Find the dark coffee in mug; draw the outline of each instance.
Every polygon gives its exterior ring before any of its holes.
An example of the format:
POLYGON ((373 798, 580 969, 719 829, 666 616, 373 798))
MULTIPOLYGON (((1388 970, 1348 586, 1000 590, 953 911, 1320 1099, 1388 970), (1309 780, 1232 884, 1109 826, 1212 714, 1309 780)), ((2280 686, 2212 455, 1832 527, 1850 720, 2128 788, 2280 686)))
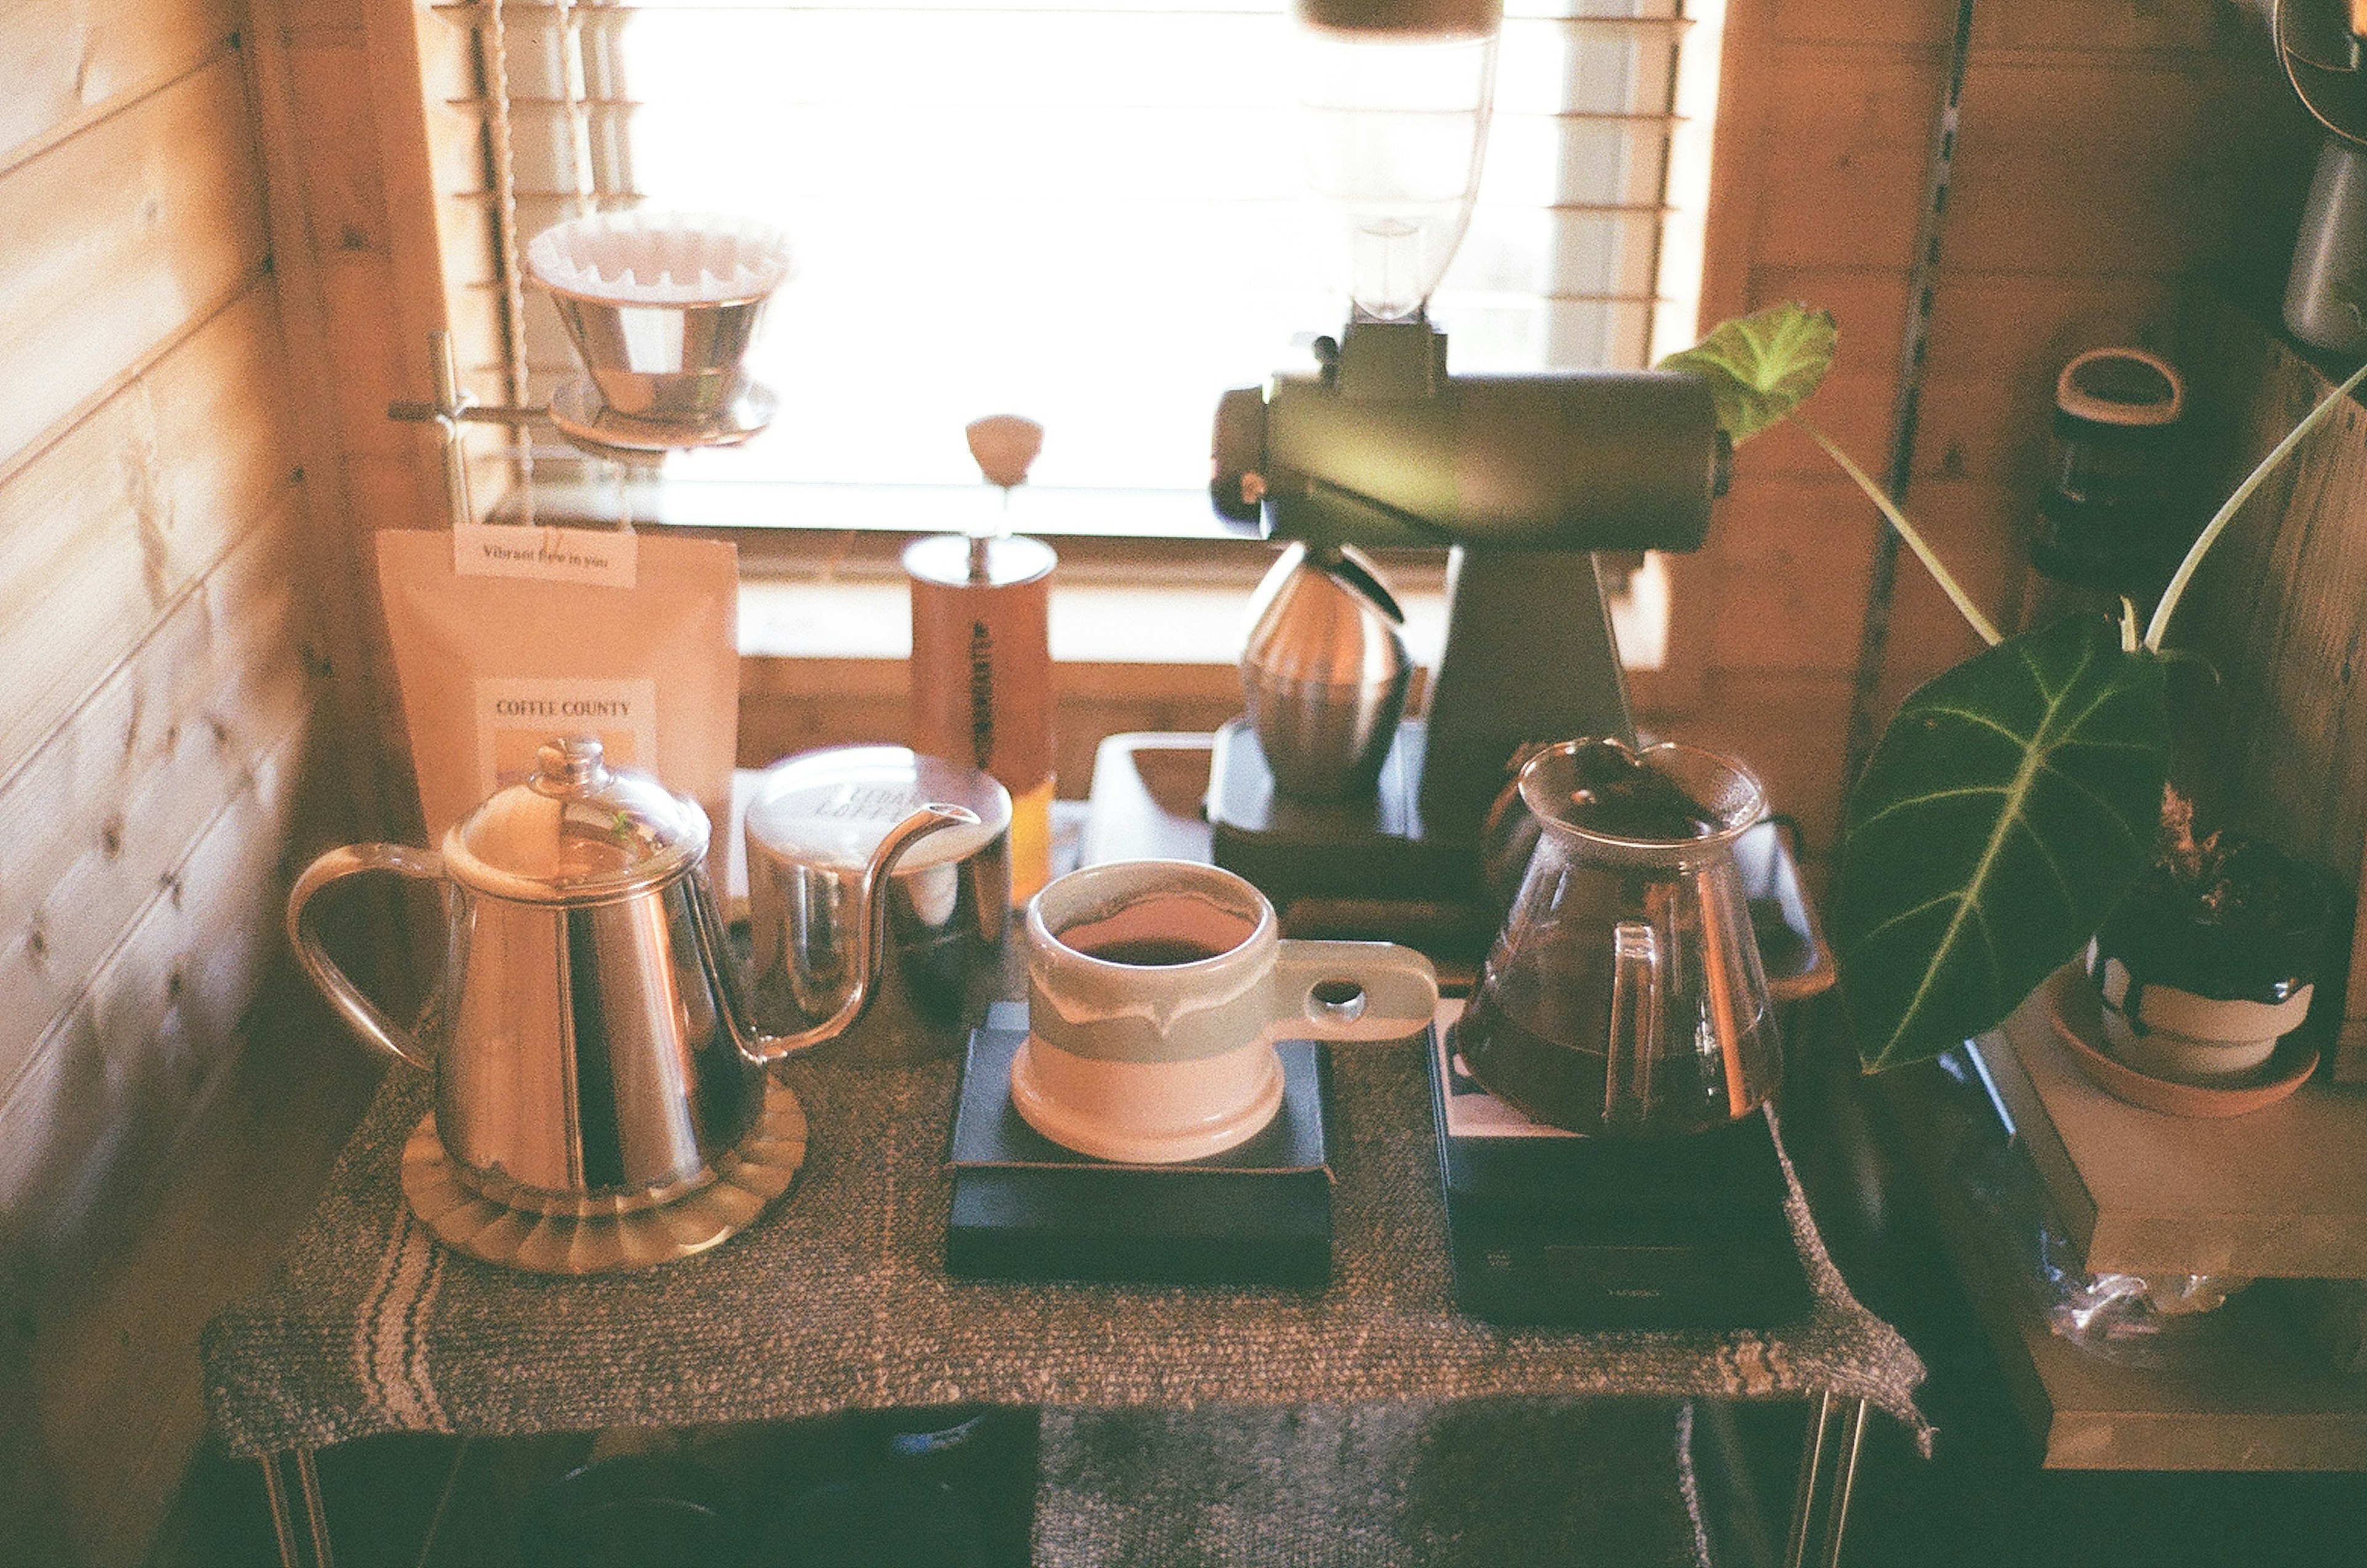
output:
POLYGON ((1153 936, 1108 940, 1085 946, 1064 939, 1064 944, 1082 953, 1111 963, 1145 967, 1162 967, 1201 962, 1231 950, 1188 937, 1173 936, 1153 936))
POLYGON ((1139 897, 1079 912, 1057 931, 1054 941, 1070 951, 1109 963, 1149 970, 1202 963, 1232 953, 1254 935, 1258 922, 1242 911, 1202 896, 1155 888, 1139 897))
POLYGON ((1431 1021, 1436 1010, 1435 972, 1421 954, 1385 943, 1308 942, 1281 939, 1273 908, 1251 883, 1211 864, 1150 861, 1104 863, 1071 872, 1048 884, 1025 911, 1029 1034, 1013 1058, 1009 1090, 1015 1113, 1045 1138, 1093 1158, 1157 1166, 1206 1157, 1240 1145, 1271 1122, 1285 1099, 1277 1040, 1402 1039, 1431 1021), (1343 986, 1360 996, 1361 1007, 1333 993, 1343 986))

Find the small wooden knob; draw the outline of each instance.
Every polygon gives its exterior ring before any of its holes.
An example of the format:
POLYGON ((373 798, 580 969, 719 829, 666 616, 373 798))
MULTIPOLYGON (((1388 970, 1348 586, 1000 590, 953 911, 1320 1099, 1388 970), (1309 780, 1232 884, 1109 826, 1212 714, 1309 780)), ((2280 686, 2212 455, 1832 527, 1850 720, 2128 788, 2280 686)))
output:
POLYGON ((1030 466, 1040 453, 1045 430, 1039 423, 1017 415, 1003 414, 982 417, 965 426, 968 447, 987 480, 1007 490, 1025 482, 1030 466))

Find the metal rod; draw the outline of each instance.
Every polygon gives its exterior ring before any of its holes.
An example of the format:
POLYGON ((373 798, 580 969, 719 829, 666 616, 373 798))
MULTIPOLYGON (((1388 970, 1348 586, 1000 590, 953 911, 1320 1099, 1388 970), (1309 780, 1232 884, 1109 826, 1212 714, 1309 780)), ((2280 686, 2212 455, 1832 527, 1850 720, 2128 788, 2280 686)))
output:
POLYGON ((463 423, 497 424, 522 427, 549 422, 549 408, 539 405, 524 407, 467 403, 450 410, 427 401, 400 400, 388 404, 387 417, 396 422, 427 423, 450 420, 463 423))
POLYGON ((447 502, 453 527, 466 527, 473 519, 460 422, 471 401, 461 387, 450 333, 439 330, 431 336, 447 502))
MULTIPOLYGON (((1900 347, 1898 388, 1895 400, 1886 485, 1893 500, 1904 503, 1911 479, 1928 344, 1974 21, 1974 0, 1959 0, 1943 98, 1934 132, 1926 201, 1908 278, 1908 306, 1900 347)), ((1851 789, 1870 756, 1879 728, 1874 709, 1881 694, 1897 560, 1898 538, 1886 523, 1877 522, 1878 532, 1848 721, 1842 786, 1851 789)))
POLYGON ((1860 1396, 1850 1411, 1825 1525, 1825 1549, 1821 1559, 1822 1568, 1839 1568, 1844 1536, 1868 1415, 1868 1402, 1860 1396))
POLYGON ((1824 1455, 1832 1420, 1833 1397, 1829 1390, 1818 1393, 1804 1445, 1801 1466, 1787 1542, 1783 1561, 1784 1568, 1803 1568, 1807 1560, 1808 1546, 1820 1484, 1824 1455))
POLYGON ((1806 1438, 1792 1520, 1783 1562, 1785 1568, 1839 1568, 1849 1511, 1870 1407, 1864 1397, 1842 1401, 1829 1391, 1818 1393, 1806 1438))
POLYGON ((434 1555, 438 1538, 468 1459, 470 1439, 463 1436, 456 1444, 453 1459, 424 1536, 414 1568, 426 1568, 434 1555))
POLYGON ((306 1568, 296 1541, 295 1523, 284 1483, 278 1472, 279 1452, 261 1454, 258 1459, 281 1568, 306 1568))
POLYGON ((311 1537, 316 1568, 334 1568, 334 1553, 312 1449, 300 1446, 294 1450, 298 1474, 311 1537))

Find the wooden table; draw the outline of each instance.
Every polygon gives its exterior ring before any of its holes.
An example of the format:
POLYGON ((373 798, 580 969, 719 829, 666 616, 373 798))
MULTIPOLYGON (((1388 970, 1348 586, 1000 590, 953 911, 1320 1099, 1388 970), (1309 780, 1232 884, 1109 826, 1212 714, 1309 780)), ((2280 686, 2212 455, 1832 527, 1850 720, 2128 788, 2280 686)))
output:
POLYGON ((956 1082, 951 1063, 900 1068, 800 1064, 787 1071, 817 1129, 816 1154, 776 1211, 717 1251, 645 1274, 571 1280, 509 1273, 442 1252, 406 1213, 392 1176, 393 1153, 425 1103, 425 1080, 397 1078, 379 1098, 271 1286, 219 1315, 206 1336, 208 1385, 218 1436, 262 1460, 285 1568, 330 1568, 332 1550, 312 1455, 323 1444, 400 1429, 486 1433, 787 1418, 842 1408, 991 1404, 1099 1406, 1447 1399, 1555 1393, 1806 1400, 1813 1409, 1795 1502, 1788 1564, 1838 1562, 1861 1440, 1875 1403, 1918 1423, 1910 1394, 1922 1369, 1901 1339, 1850 1297, 1794 1189, 1794 1223, 1817 1303, 1808 1318, 1773 1332, 1592 1334, 1493 1328, 1455 1310, 1421 1046, 1350 1047, 1334 1060, 1334 1280, 1320 1293, 948 1280, 941 1266, 948 1180, 942 1156, 956 1082))

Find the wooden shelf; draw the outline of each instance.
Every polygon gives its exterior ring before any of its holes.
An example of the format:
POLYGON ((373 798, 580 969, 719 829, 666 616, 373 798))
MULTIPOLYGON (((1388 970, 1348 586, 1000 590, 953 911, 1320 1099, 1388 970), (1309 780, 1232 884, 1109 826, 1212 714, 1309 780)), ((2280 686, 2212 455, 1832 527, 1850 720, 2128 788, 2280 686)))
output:
POLYGON ((2086 984, 2074 970, 2065 970, 1975 1049, 2014 1120, 2064 1225, 2092 1271, 2367 1279, 2367 1088, 2313 1081, 2287 1100, 2242 1116, 2219 1120, 2180 1119, 2134 1107, 2112 1098, 2081 1074, 2056 1036, 2046 1010, 2055 987, 2086 984))
POLYGON ((2259 1286, 2216 1312, 2178 1325, 2161 1346, 2161 1366, 2137 1367, 2102 1359, 2054 1335, 2044 1314, 2021 1239, 2005 1234, 1996 1214, 1975 1201, 1951 1155, 1972 1138, 2002 1136, 1991 1115, 1988 1126, 1968 1126, 1966 1111, 1943 1100, 1931 1086, 1895 1075, 1881 1085, 1908 1133, 1904 1142, 1938 1216, 1943 1241, 1993 1344, 2010 1392, 2047 1468, 2059 1470, 2367 1471, 2367 1380, 2340 1377, 2259 1286))

